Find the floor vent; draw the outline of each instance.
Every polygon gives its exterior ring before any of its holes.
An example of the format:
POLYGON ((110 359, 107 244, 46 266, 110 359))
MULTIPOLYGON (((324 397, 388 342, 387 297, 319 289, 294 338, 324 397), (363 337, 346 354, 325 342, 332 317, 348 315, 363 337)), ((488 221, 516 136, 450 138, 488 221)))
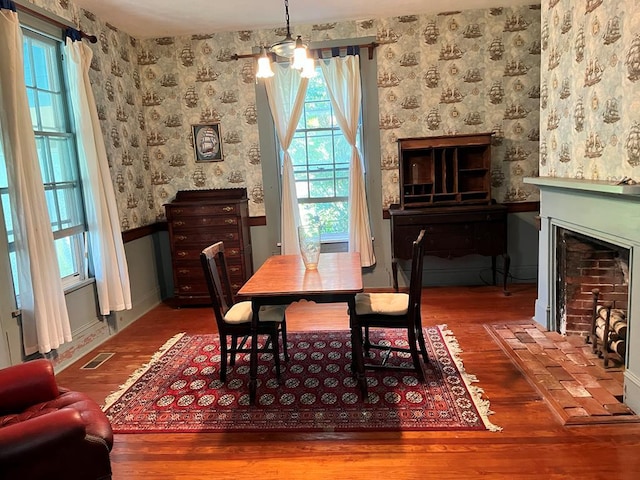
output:
POLYGON ((116 353, 99 353, 99 354, 83 366, 82 365, 81 369, 86 369, 93 370, 98 368, 116 353))

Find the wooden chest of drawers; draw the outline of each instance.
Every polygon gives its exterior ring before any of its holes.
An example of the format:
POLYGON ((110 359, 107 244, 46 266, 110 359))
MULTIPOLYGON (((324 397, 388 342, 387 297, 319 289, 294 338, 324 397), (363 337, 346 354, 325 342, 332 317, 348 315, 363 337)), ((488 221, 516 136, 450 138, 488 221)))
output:
POLYGON ((172 202, 165 205, 171 249, 174 286, 174 300, 177 305, 209 304, 210 298, 199 258, 200 252, 206 247, 218 241, 223 241, 232 287, 235 294, 252 274, 252 258, 250 232, 248 222, 248 204, 246 189, 236 189, 199 190, 179 191, 172 202))

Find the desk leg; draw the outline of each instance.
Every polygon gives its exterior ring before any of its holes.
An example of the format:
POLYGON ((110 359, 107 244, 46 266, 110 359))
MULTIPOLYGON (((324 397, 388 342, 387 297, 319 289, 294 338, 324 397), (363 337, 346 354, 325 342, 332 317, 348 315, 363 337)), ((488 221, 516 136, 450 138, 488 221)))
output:
POLYGON ((509 274, 510 266, 510 257, 508 253, 505 253, 503 257, 504 268, 503 281, 503 292, 505 296, 508 296, 512 293, 507 290, 507 283, 509 274))
MULTIPOLYGON (((503 276, 503 292, 505 296, 509 296, 511 293, 507 289, 507 284, 510 267, 510 257, 507 253, 503 253, 503 267, 504 271, 503 276)), ((493 285, 497 285, 497 276, 496 255, 492 255, 492 277, 493 285)))
POLYGON ((362 333, 360 328, 355 320, 355 296, 348 300, 348 307, 350 314, 351 342, 352 342, 352 367, 361 392, 363 401, 368 400, 367 382, 365 372, 362 339, 362 333))
POLYGON ((491 264, 492 272, 492 283, 494 286, 497 285, 497 278, 496 273, 497 269, 496 260, 497 256, 492 254, 491 258, 492 262, 491 264))
POLYGON ((259 318, 259 313, 260 306, 253 302, 252 303, 252 308, 253 312, 251 330, 251 341, 250 364, 249 394, 250 396, 250 406, 255 404, 257 384, 257 367, 258 361, 257 357, 258 353, 257 342, 257 330, 259 318))
POLYGON ((397 260, 394 256, 392 259, 392 267, 393 285, 394 291, 397 292, 398 290, 398 280, 397 276, 398 272, 397 260))

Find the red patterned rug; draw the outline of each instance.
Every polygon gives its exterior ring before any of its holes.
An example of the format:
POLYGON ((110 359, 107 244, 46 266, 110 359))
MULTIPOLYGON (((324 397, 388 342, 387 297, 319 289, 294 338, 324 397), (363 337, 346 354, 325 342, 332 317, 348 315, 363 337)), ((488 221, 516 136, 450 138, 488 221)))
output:
MULTIPOLYGON (((277 382, 271 354, 262 354, 259 364, 256 406, 249 406, 248 389, 249 360, 248 355, 239 355, 235 366, 228 369, 226 385, 219 381, 219 341, 217 335, 177 335, 165 344, 148 365, 140 368, 120 391, 109 396, 104 407, 115 433, 170 432, 358 431, 377 430, 501 430, 488 420, 489 402, 481 398, 482 390, 473 384, 475 377, 464 372, 456 339, 445 326, 425 328, 430 364, 424 366, 425 383, 419 382, 414 374, 393 370, 367 371, 369 394, 366 402, 361 402, 357 384, 352 376, 350 366, 351 350, 349 331, 288 332, 290 361, 282 363, 281 383, 277 382)), ((402 336, 390 331, 379 332, 380 338, 397 345, 406 344, 402 336)), ((388 361, 411 362, 410 358, 393 357, 388 361)))

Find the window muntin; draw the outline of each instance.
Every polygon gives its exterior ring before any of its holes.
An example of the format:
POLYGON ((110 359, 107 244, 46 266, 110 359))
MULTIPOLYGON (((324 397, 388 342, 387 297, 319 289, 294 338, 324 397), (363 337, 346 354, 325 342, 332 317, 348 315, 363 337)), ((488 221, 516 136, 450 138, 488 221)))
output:
MULTIPOLYGON (((323 241, 346 241, 348 237, 348 207, 349 167, 351 156, 351 148, 336 121, 325 82, 319 67, 316 67, 316 75, 309 82, 302 114, 289 149, 293 168, 298 200, 302 223, 320 222, 323 241)), ((356 144, 360 144, 360 125, 356 144)))

